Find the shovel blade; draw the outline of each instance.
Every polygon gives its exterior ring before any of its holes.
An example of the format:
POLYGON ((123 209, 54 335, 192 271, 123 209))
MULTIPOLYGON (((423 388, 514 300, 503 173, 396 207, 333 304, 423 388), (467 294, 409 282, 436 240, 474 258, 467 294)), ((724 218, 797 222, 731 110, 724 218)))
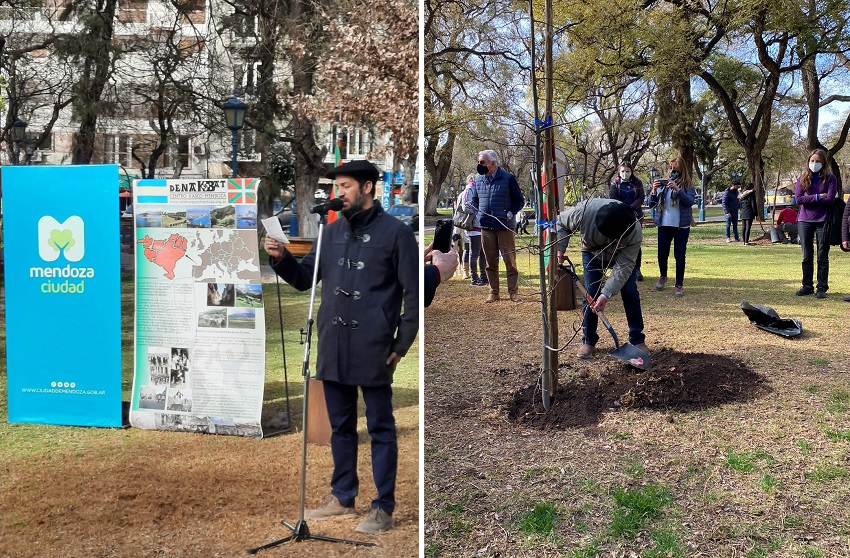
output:
POLYGON ((643 370, 649 369, 650 363, 650 355, 638 349, 634 346, 628 343, 623 343, 620 347, 609 352, 610 355, 631 365, 636 368, 643 370))

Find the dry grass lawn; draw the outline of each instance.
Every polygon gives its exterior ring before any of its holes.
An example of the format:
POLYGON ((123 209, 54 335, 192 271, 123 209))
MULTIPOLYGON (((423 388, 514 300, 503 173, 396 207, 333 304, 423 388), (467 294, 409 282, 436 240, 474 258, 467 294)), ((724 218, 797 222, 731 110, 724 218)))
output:
MULTIPOLYGON (((850 293, 850 255, 831 251, 831 289, 826 300, 794 296, 800 277, 800 246, 770 244, 765 239, 750 247, 722 242, 720 225, 701 225, 692 232, 685 283, 686 297, 676 299, 671 288, 658 292, 652 288, 658 273, 654 230, 647 230, 643 254, 644 281, 640 286, 649 349, 681 352, 681 367, 688 368, 688 353, 708 353, 739 364, 763 379, 763 387, 746 399, 684 411, 673 408, 635 409, 614 405, 602 411, 595 424, 572 426, 510 417, 515 395, 537 384, 541 359, 541 319, 536 286, 537 258, 520 251, 522 303, 483 304, 488 289, 456 279, 440 286, 435 301, 425 314, 425 556, 490 557, 554 556, 731 557, 850 557, 850 403, 848 333, 850 305, 839 298, 850 293), (781 316, 801 319, 805 334, 790 340, 755 329, 737 306, 743 300, 774 307, 781 316)), ((602 354, 589 363, 578 363, 574 355, 581 338, 580 334, 561 352, 561 385, 576 385, 612 373, 612 359, 602 354)), ((577 311, 559 313, 560 344, 568 343, 579 323, 577 311)), ((620 298, 613 299, 607 312, 622 339, 627 331, 620 298)), ((610 336, 601 328, 599 349, 613 348, 610 336)), ((554 407, 575 399, 562 390, 554 407)), ((571 258, 580 263, 578 252, 572 249, 571 258)))
MULTIPOLYGON (((294 432, 262 440, 186 433, 8 424, 6 420, 5 341, 0 361, 0 558, 112 558, 135 557, 202 558, 246 556, 245 551, 291 534, 279 521, 295 523, 299 517, 302 389, 298 332, 306 317, 306 297, 284 287, 287 353, 294 432)), ((359 423, 360 440, 359 469, 362 490, 357 502, 358 518, 308 523, 313 534, 378 543, 375 549, 312 540, 293 542, 261 552, 259 556, 393 557, 416 556, 419 548, 419 435, 418 342, 398 368, 394 393, 400 457, 394 530, 374 537, 355 533, 353 529, 367 513, 375 491, 371 476, 369 443, 364 418, 359 423)), ((268 372, 263 413, 264 420, 284 408, 280 338, 274 288, 266 289, 268 372)), ((307 507, 315 507, 328 492, 332 465, 329 448, 310 445, 308 449, 307 507)), ((125 347, 124 399, 128 401, 131 382, 132 325, 132 283, 124 282, 125 347)))

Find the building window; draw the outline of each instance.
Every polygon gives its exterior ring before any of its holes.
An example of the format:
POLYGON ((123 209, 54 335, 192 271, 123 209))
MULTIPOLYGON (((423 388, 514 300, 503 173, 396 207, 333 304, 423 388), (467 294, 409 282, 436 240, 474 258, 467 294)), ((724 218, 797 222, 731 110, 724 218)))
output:
POLYGON ((177 168, 178 164, 184 169, 190 168, 189 150, 190 140, 189 136, 178 136, 176 143, 171 145, 166 151, 163 164, 164 167, 173 168, 177 168))

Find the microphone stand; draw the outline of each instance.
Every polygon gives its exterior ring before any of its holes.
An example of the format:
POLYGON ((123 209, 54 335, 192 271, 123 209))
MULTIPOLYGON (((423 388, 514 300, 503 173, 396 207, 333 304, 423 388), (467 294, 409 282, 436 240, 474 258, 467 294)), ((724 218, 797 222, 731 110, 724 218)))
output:
POLYGON ((305 508, 306 476, 308 401, 310 376, 309 361, 312 333, 314 321, 313 316, 321 249, 321 244, 327 211, 317 214, 318 230, 312 282, 305 338, 305 347, 302 365, 303 387, 302 432, 302 452, 299 518, 294 526, 283 519, 280 523, 292 531, 291 535, 264 545, 247 550, 248 554, 255 554, 259 551, 275 547, 290 541, 318 540, 362 546, 373 547, 375 543, 335 538, 312 534, 304 518, 305 508))

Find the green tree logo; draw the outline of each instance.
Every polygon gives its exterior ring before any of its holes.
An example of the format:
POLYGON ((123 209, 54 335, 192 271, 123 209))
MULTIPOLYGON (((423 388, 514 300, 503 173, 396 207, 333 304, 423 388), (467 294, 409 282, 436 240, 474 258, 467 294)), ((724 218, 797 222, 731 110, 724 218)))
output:
POLYGON ((63 254, 64 250, 72 248, 75 244, 72 231, 67 229, 62 230, 58 229, 55 229, 50 232, 50 236, 48 240, 48 245, 57 251, 61 255, 63 254))
POLYGON ((38 248, 40 257, 45 261, 52 262, 57 260, 61 257, 70 262, 78 262, 85 256, 85 224, 80 216, 71 216, 61 223, 51 216, 45 215, 38 222, 38 248))

